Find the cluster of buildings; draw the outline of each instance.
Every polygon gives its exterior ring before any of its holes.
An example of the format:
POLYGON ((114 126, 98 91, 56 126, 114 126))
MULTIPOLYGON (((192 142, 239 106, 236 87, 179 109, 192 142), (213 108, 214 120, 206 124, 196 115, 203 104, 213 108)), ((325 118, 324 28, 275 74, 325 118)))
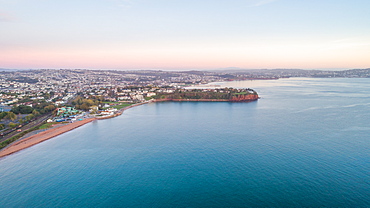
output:
POLYGON ((36 100, 39 101, 51 102, 57 106, 62 106, 68 103, 69 100, 77 95, 81 95, 86 97, 93 96, 100 96, 107 100, 114 101, 118 101, 135 102, 145 100, 145 97, 150 97, 155 95, 155 90, 162 87, 171 88, 176 88, 190 84, 198 84, 225 80, 214 72, 175 72, 153 71, 126 71, 104 70, 63 69, 59 70, 42 69, 39 70, 0 71, 0 105, 5 106, 16 104, 24 104, 28 105, 30 103, 19 103, 23 101, 31 102, 36 100), (149 86, 158 87, 155 89, 149 89, 144 87, 149 86))
POLYGON ((114 102, 136 102, 144 100, 155 95, 160 92, 170 92, 175 89, 189 85, 196 85, 205 83, 232 80, 259 79, 274 79, 290 77, 370 77, 370 69, 359 69, 339 71, 306 70, 292 69, 256 70, 245 70, 235 69, 208 71, 169 71, 147 70, 128 71, 110 70, 61 69, 60 70, 46 69, 38 70, 6 70, 0 71, 0 107, 16 104, 31 105, 34 101, 54 103, 57 107, 65 105, 73 98, 77 95, 86 97, 93 96, 99 96, 106 100, 114 102))
MULTIPOLYGON (((294 69, 256 70, 248 70, 234 69, 207 71, 174 71, 140 70, 135 71, 105 70, 67 69, 56 70, 52 69, 26 70, 0 70, 0 112, 6 112, 11 110, 12 106, 19 105, 41 108, 40 112, 48 107, 49 111, 43 112, 50 112, 50 106, 58 109, 57 115, 54 120, 75 120, 86 115, 84 112, 78 112, 73 108, 66 108, 66 106, 73 106, 72 101, 77 97, 85 99, 98 99, 100 104, 97 106, 89 106, 91 113, 107 116, 113 115, 116 111, 111 105, 120 105, 120 103, 139 103, 151 99, 159 94, 170 93, 188 86, 195 86, 212 82, 253 79, 274 79, 294 77, 353 77, 370 78, 370 69, 359 69, 339 71, 305 70, 294 69)), ((19 122, 23 117, 16 115, 19 122)), ((3 125, 4 121, 0 121, 0 125, 3 125)))

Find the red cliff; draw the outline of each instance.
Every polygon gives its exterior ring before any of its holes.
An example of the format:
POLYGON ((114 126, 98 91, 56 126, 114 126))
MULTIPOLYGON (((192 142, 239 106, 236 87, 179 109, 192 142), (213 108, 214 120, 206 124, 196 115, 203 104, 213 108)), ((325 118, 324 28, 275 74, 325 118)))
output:
POLYGON ((236 102, 246 102, 258 100, 259 98, 257 94, 248 94, 246 95, 237 95, 232 97, 229 101, 236 102))

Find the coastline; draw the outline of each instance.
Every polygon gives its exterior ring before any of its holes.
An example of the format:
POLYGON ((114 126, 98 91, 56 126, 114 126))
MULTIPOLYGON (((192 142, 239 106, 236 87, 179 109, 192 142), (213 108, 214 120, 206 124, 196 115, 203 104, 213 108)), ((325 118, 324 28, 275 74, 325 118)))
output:
MULTIPOLYGON (((172 101, 177 102, 182 102, 186 101, 195 102, 233 102, 233 100, 209 99, 155 99, 157 100, 152 100, 139 103, 128 106, 117 111, 115 114, 107 116, 96 118, 89 118, 62 126, 57 127, 53 128, 47 130, 28 137, 21 140, 16 141, 10 144, 6 147, 0 151, 0 158, 7 156, 11 154, 27 148, 47 140, 67 132, 79 127, 96 120, 100 120, 107 119, 119 116, 126 110, 134 107, 149 103, 172 101)), ((255 101, 260 98, 257 96, 247 101, 248 102, 255 101)))
POLYGON ((145 104, 150 102, 146 101, 148 102, 139 103, 128 106, 119 110, 115 114, 108 116, 97 118, 89 118, 62 126, 56 127, 57 128, 52 128, 47 130, 28 137, 21 140, 16 141, 10 144, 6 147, 4 149, 0 150, 0 158, 7 156, 14 153, 32 146, 52 138, 72 130, 79 127, 96 120, 100 120, 107 119, 119 116, 120 115, 126 110, 133 107, 145 104))
POLYGON ((203 98, 197 99, 182 99, 166 98, 156 99, 150 102, 165 102, 169 101, 174 102, 249 102, 256 101, 260 98, 258 95, 250 94, 248 95, 241 95, 234 98, 228 99, 201 99, 203 98))
POLYGON ((50 129, 40 133, 31 136, 21 140, 15 142, 6 147, 0 151, 0 158, 11 154, 27 148, 47 140, 74 129, 91 122, 97 119, 93 118, 88 118, 81 121, 77 121, 73 123, 66 125, 50 129))
POLYGON ((102 117, 98 117, 95 119, 100 120, 107 119, 115 117, 122 115, 122 113, 126 110, 131 108, 134 107, 145 104, 149 103, 149 101, 147 101, 145 102, 139 103, 128 106, 123 108, 119 110, 115 113, 112 115, 102 117))

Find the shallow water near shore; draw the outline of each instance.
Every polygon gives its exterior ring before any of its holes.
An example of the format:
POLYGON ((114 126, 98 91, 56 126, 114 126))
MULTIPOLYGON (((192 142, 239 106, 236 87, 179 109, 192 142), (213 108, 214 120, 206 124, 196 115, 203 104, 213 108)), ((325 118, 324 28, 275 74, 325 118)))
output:
POLYGON ((294 78, 292 79, 245 81, 222 83, 211 83, 231 87, 249 87, 255 89, 261 97, 260 101, 247 103, 199 102, 183 102, 153 103, 129 109, 120 116, 112 119, 96 121, 37 145, 0 159, 0 207, 370 207, 370 79, 324 79, 294 78))

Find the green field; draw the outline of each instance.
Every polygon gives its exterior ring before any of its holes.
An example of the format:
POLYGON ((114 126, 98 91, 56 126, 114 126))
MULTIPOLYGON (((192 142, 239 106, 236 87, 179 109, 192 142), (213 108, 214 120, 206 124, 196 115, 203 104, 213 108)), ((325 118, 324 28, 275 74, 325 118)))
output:
MULTIPOLYGON (((103 103, 110 104, 118 104, 114 106, 110 106, 112 107, 111 108, 114 108, 118 110, 119 110, 128 106, 133 105, 133 103, 128 103, 112 102, 105 102, 103 103)), ((109 106, 108 108, 107 106, 107 108, 103 108, 104 110, 110 108, 109 106)))
POLYGON ((244 92, 240 92, 238 93, 234 93, 234 95, 245 95, 250 93, 244 92))
POLYGON ((40 126, 38 129, 47 129, 52 127, 52 125, 56 124, 60 124, 63 122, 49 122, 51 123, 46 123, 40 126))

